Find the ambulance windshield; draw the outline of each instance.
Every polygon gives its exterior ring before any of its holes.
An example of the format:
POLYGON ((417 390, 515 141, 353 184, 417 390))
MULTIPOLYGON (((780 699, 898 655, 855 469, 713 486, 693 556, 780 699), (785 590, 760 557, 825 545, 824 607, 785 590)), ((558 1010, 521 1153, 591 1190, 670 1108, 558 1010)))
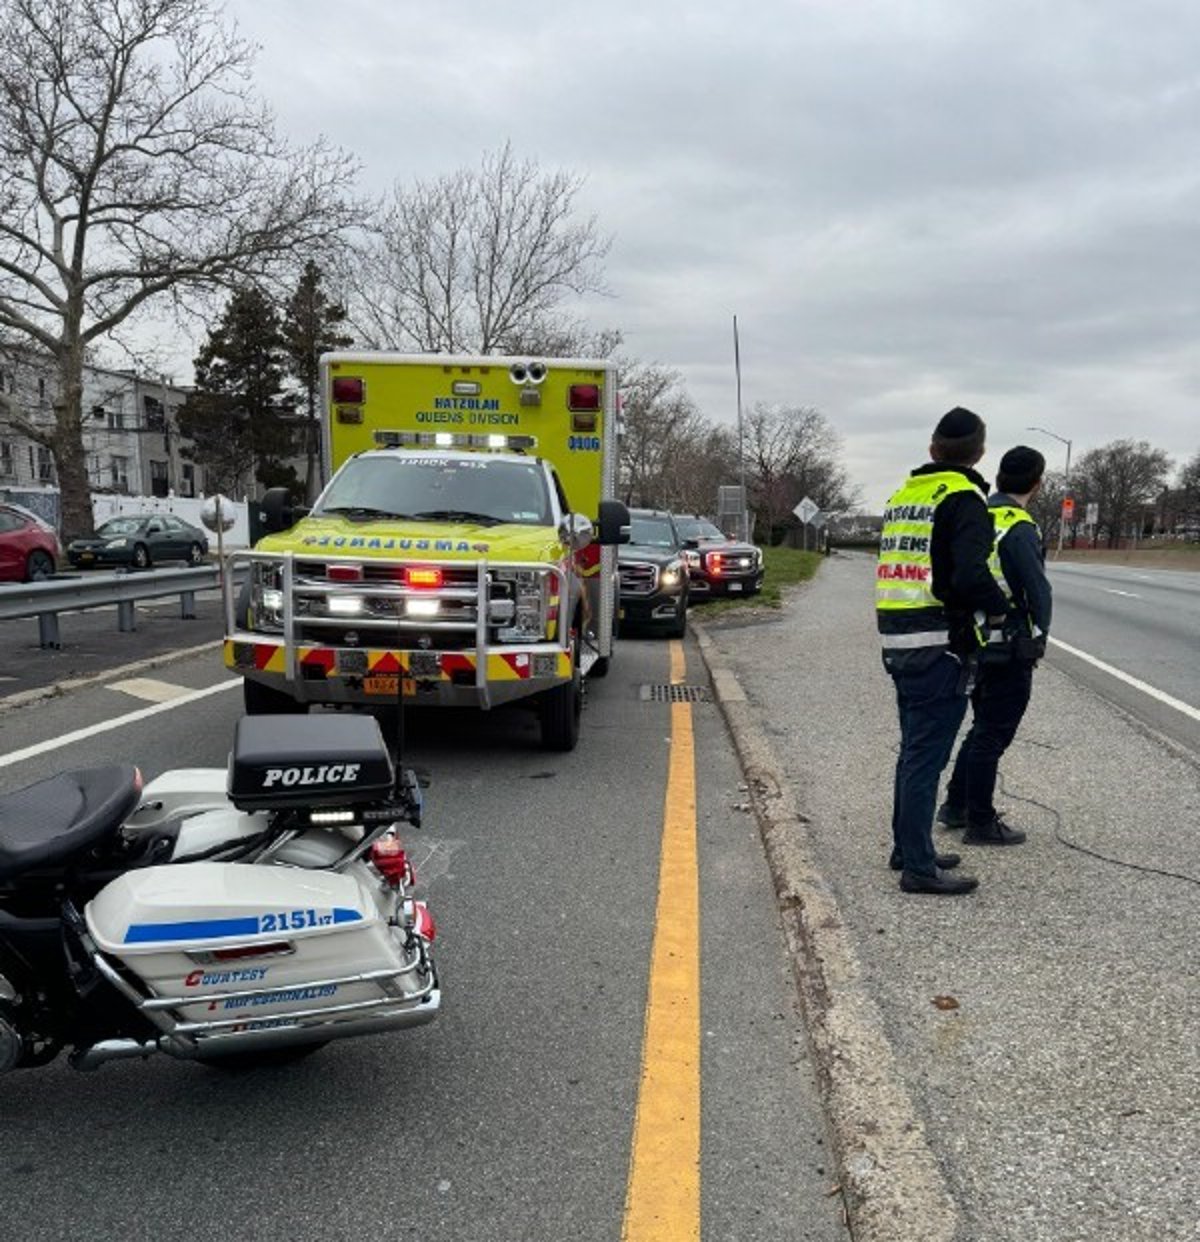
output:
POLYGON ((353 457, 334 478, 313 511, 313 516, 345 516, 355 520, 401 519, 489 525, 512 523, 527 525, 552 525, 553 517, 544 471, 535 463, 496 459, 477 454, 452 457, 380 455, 353 457))

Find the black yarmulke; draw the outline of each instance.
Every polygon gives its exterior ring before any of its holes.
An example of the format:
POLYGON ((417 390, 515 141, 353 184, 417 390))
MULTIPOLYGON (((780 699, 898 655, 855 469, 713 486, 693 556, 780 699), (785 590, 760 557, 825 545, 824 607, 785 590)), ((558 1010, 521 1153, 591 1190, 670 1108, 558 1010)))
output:
POLYGON ((937 436, 947 440, 959 440, 975 435, 983 426, 982 420, 977 414, 963 407, 956 407, 942 416, 934 431, 937 436))
POLYGON ((1017 446, 1004 453, 999 464, 999 475, 1022 479, 1029 479, 1034 482, 1043 475, 1045 468, 1045 460, 1043 454, 1034 448, 1023 446, 1017 446))

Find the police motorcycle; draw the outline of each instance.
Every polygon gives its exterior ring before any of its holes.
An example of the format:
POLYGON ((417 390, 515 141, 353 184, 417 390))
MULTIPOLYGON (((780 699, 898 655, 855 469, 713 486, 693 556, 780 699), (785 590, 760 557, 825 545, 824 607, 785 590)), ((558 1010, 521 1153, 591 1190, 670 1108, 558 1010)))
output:
POLYGON ((293 1059, 334 1040, 426 1024, 437 1016, 441 997, 432 952, 435 928, 427 907, 413 896, 414 874, 398 830, 421 825, 422 797, 415 773, 392 760, 376 720, 368 715, 250 716, 239 720, 227 769, 172 769, 144 786, 137 768, 125 765, 63 773, 0 798, 0 1071, 48 1064, 66 1047, 73 1067, 91 1071, 107 1061, 161 1053, 227 1067, 293 1059))

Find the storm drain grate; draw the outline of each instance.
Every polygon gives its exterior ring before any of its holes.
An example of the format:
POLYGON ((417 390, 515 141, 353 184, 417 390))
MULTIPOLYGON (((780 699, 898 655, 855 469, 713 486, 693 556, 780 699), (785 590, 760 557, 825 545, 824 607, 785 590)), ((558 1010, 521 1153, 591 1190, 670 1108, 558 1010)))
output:
POLYGON ((708 687, 661 683, 642 685, 640 692, 641 701, 660 702, 707 702, 712 699, 708 687))

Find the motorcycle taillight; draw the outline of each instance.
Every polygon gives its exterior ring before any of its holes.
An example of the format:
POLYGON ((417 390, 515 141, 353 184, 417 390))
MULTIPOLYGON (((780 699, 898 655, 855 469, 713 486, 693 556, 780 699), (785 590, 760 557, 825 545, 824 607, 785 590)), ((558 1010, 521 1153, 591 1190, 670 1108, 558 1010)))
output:
POLYGON ((395 836, 385 836, 371 846, 370 857, 373 864, 390 886, 397 887, 401 882, 415 883, 415 874, 407 856, 406 850, 395 836))
POLYGON ((414 905, 414 929, 416 933, 430 942, 434 941, 436 937, 436 925, 432 915, 425 904, 417 901, 414 905))

